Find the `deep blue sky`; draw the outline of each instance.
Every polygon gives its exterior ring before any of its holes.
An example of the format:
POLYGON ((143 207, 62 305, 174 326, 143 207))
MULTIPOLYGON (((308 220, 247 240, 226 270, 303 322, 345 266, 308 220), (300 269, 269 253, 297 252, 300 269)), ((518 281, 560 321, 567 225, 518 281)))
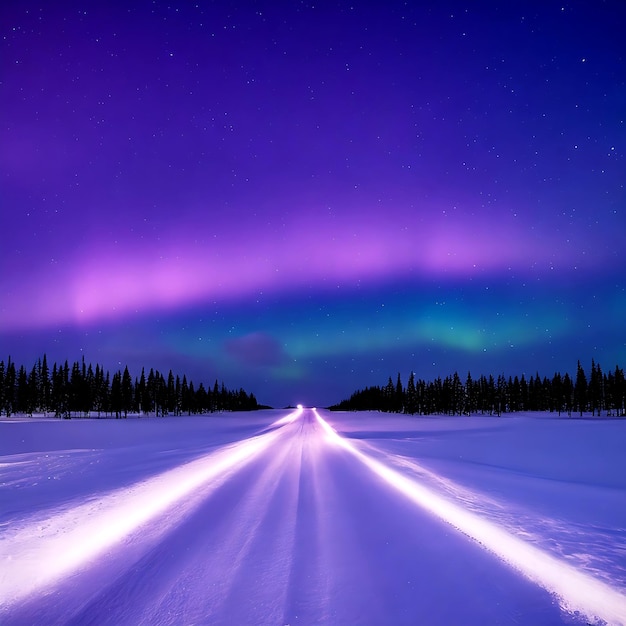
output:
POLYGON ((44 351, 50 360, 85 359, 112 368, 128 364, 136 375, 143 366, 185 373, 197 383, 218 380, 254 392, 260 401, 278 406, 298 402, 322 405, 341 400, 357 388, 411 372, 426 379, 458 372, 551 375, 596 360, 606 369, 626 364, 626 47, 623 42, 624 2, 318 2, 131 2, 26 2, 5 2, 0 9, 0 239, 0 356, 31 366, 44 351))

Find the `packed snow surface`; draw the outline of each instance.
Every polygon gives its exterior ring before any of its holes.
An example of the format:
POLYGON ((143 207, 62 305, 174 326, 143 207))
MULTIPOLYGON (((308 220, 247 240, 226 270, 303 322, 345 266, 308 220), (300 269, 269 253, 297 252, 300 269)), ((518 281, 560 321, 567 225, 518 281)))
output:
POLYGON ((502 417, 422 417, 367 413, 336 413, 307 409, 187 417, 59 420, 42 418, 0 419, 0 624, 278 624, 626 624, 626 419, 572 419, 533 414, 502 417))

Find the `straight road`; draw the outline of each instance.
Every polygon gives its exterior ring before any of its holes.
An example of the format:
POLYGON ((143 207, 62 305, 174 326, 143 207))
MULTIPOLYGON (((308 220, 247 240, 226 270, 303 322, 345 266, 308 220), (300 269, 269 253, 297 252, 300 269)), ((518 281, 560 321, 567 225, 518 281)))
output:
MULTIPOLYGON (((560 624, 586 623, 561 610, 558 599, 462 532, 408 498, 338 441, 317 411, 306 408, 285 417, 257 437, 230 448, 219 459, 207 458, 201 474, 198 460, 174 478, 180 495, 110 541, 33 592, 5 602, 0 614, 1 624, 74 624, 78 625, 171 624, 338 624, 430 624, 560 624)), ((136 506, 141 507, 161 496, 163 482, 147 487, 136 506)), ((91 534, 94 541, 106 533, 104 527, 95 525, 91 534)), ((103 515, 96 508, 88 517, 103 515)), ((2 567, 11 567, 5 557, 2 567)))

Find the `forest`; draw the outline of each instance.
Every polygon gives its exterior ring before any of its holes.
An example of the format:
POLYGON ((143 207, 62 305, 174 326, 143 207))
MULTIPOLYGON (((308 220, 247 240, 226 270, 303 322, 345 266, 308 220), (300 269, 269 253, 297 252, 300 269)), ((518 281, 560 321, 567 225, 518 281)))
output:
POLYGON ((429 382, 419 379, 411 372, 405 388, 399 373, 395 384, 390 376, 386 385, 367 387, 352 394, 350 398, 335 405, 329 409, 356 411, 363 410, 424 415, 442 414, 451 415, 487 414, 492 415, 522 411, 544 411, 582 415, 589 412, 594 416, 602 416, 626 417, 626 382, 623 369, 616 366, 615 370, 604 373, 599 365, 593 359, 588 377, 579 360, 575 377, 565 374, 556 373, 550 378, 537 374, 526 379, 525 375, 512 377, 483 375, 475 379, 468 373, 466 379, 462 380, 457 372, 443 379, 439 378, 429 382))
POLYGON ((260 408, 253 394, 246 393, 243 389, 232 391, 216 381, 212 387, 205 387, 202 382, 196 388, 193 382, 170 372, 166 375, 151 368, 147 376, 143 368, 139 378, 133 378, 127 367, 112 374, 99 365, 86 364, 84 358, 70 366, 67 360, 62 364, 53 363, 51 370, 45 354, 28 371, 23 365, 19 367, 9 358, 7 364, 0 360, 0 415, 43 413, 65 418, 95 415, 99 417, 105 416, 126 417, 129 413, 159 416, 189 414, 199 414, 219 411, 254 410, 260 408))

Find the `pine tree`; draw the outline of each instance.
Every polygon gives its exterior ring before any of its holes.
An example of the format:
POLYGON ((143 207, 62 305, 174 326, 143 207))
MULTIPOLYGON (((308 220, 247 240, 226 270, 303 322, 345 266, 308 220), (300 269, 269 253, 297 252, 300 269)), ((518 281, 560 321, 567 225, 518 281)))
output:
POLYGON ((583 413, 587 408, 588 385, 585 373, 581 365, 580 361, 578 361, 577 368, 576 382, 575 384, 574 395, 577 409, 582 417, 583 413))
POLYGON ((196 393, 196 411, 200 413, 204 413, 206 411, 213 411, 212 399, 210 403, 208 394, 202 382, 201 382, 196 393))
POLYGON ((398 413, 403 411, 404 403, 404 392, 399 371, 397 375, 397 380, 395 389, 393 410, 398 413))
POLYGON ((591 368, 590 380, 588 388, 588 392, 589 402, 591 406, 592 416, 595 416, 596 410, 599 417, 604 404, 602 402, 603 396, 603 381, 602 372, 600 366, 595 363, 594 359, 592 359, 591 368))
POLYGON ((40 380, 39 376, 41 368, 34 364, 28 377, 27 386, 27 400, 26 411, 32 416, 33 412, 40 409, 41 403, 40 396, 41 398, 40 387, 40 380))
POLYGON ((477 406, 475 405, 475 401, 476 395, 472 378, 471 374, 469 370, 466 378, 465 389, 466 398, 465 400, 464 413, 468 415, 477 410, 477 406))
POLYGON ((146 385, 145 368, 142 367, 141 375, 139 380, 135 387, 135 403, 136 409, 139 415, 141 415, 142 411, 145 411, 148 404, 146 393, 147 395, 146 385))
POLYGON ((155 411, 155 415, 158 415, 158 410, 156 406, 157 390, 156 375, 151 367, 148 377, 147 382, 147 394, 146 399, 147 401, 144 408, 144 413, 152 413, 153 409, 155 411))
POLYGON ((176 393, 175 380, 173 374, 171 370, 169 370, 167 382, 167 395, 166 404, 168 413, 175 413, 176 405, 176 393))
POLYGON ((407 385, 406 396, 406 401, 405 412, 411 414, 415 414, 417 410, 417 393, 415 383, 415 377, 414 372, 411 371, 408 381, 407 385))
POLYGON ((198 412, 196 394, 194 386, 193 381, 190 381, 189 384, 188 395, 188 399, 187 410, 189 415, 194 414, 198 412))
POLYGON ((50 373, 47 361, 47 355, 44 353, 42 361, 40 378, 41 390, 41 397, 42 405, 41 407, 45 414, 51 409, 51 392, 50 373))
POLYGON ((120 391, 121 395, 121 407, 124 413, 124 417, 127 418, 128 412, 132 410, 133 398, 133 386, 131 377, 127 366, 126 366, 122 375, 121 382, 121 387, 120 391))
POLYGON ((560 373, 555 373, 552 380, 551 387, 551 393, 555 407, 558 412, 559 417, 565 406, 565 402, 563 386, 563 382, 560 373))
POLYGON ((4 406, 2 407, 7 417, 10 417, 13 412, 15 407, 16 379, 16 373, 15 364, 11 361, 11 357, 9 356, 4 377, 4 406))
POLYGON ((465 389, 457 371, 455 371, 452 378, 452 408, 453 414, 457 414, 462 415, 465 409, 465 389))
POLYGON ((107 395, 105 387, 105 381, 103 369, 98 365, 96 365, 93 384, 93 407, 97 412, 99 417, 101 416, 101 412, 106 410, 107 401, 106 400, 107 395))
POLYGON ((219 410, 219 388, 217 379, 216 378, 211 396, 211 404, 210 411, 213 412, 219 410))
POLYGON ((84 381, 84 405, 83 409, 88 416, 94 408, 96 395, 96 387, 95 374, 91 362, 86 371, 86 375, 84 381))
POLYGON ((28 397, 29 392, 28 385, 28 377, 24 366, 22 364, 18 371, 17 377, 16 396, 16 400, 15 413, 27 413, 29 408, 28 397))
POLYGON ((614 404, 617 415, 622 417, 626 416, 626 378, 624 374, 624 370, 616 366, 614 377, 615 381, 614 404))
POLYGON ((383 410, 386 412, 390 412, 393 411, 395 391, 395 387, 393 382, 391 376, 389 376, 387 384, 385 388, 385 394, 384 406, 383 410))
POLYGON ((157 407, 156 411, 158 415, 158 409, 161 412, 161 416, 167 416, 168 396, 168 392, 166 383, 163 374, 157 370, 156 375, 157 397, 157 402, 156 400, 157 407))
POLYGON ((529 391, 528 384, 523 373, 520 380, 520 410, 524 411, 528 410, 529 396, 529 391))
POLYGON ((118 371, 114 373, 111 384, 110 399, 110 404, 111 412, 115 414, 115 419, 120 419, 123 407, 122 390, 122 373, 118 371))
POLYGON ((62 417, 68 419, 72 416, 69 401, 70 397, 69 366, 67 359, 63 365, 57 367, 56 362, 53 367, 52 386, 52 400, 56 417, 62 417))

